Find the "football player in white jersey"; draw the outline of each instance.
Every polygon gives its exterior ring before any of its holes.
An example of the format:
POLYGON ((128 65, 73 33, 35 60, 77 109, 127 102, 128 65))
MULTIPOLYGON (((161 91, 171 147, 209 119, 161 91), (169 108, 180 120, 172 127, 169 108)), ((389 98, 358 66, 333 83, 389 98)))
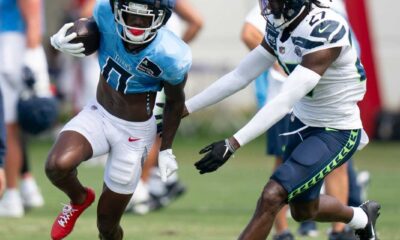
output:
POLYGON ((343 204, 335 198, 319 193, 324 177, 346 162, 360 146, 362 124, 357 102, 362 100, 366 90, 365 73, 352 44, 347 22, 339 15, 316 0, 260 0, 261 14, 267 19, 267 29, 262 43, 247 55, 235 69, 218 80, 202 92, 187 101, 185 114, 191 113, 220 101, 245 87, 255 78, 271 66, 277 60, 288 75, 280 93, 268 103, 241 129, 231 137, 211 144, 200 151, 206 156, 194 164, 201 174, 215 171, 225 163, 235 151, 260 135, 293 109, 288 135, 288 143, 285 153, 285 162, 277 168, 265 186, 257 204, 253 217, 240 235, 239 239, 249 239, 253 240, 264 239, 268 236, 277 213, 285 204, 289 204, 293 218, 297 221, 313 220, 324 222, 344 222, 354 229, 361 240, 377 239, 375 225, 381 205, 374 201, 369 201, 358 207, 350 207, 343 204))

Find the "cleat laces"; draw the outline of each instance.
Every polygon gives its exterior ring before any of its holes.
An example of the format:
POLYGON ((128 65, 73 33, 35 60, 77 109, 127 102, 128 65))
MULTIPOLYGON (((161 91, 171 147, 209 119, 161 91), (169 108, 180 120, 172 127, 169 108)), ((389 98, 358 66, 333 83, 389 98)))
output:
POLYGON ((62 202, 62 205, 64 205, 63 210, 62 208, 62 213, 59 218, 58 222, 60 226, 65 227, 65 226, 73 215, 75 213, 73 212, 79 211, 75 209, 69 204, 64 204, 62 202))

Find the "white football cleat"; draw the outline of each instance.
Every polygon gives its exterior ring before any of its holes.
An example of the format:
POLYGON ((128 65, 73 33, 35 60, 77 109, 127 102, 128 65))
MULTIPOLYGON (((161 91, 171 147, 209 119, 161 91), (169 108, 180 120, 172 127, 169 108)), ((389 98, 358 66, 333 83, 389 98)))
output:
POLYGON ((21 181, 20 187, 22 202, 24 207, 29 208, 35 208, 42 207, 44 204, 44 200, 39 188, 34 178, 32 177, 26 177, 28 178, 23 178, 21 181))
POLYGON ((21 197, 18 190, 16 189, 7 189, 4 194, 1 200, 0 201, 0 217, 11 217, 18 218, 23 217, 24 213, 24 210, 21 197))
POLYGON ((146 186, 145 185, 142 180, 140 180, 136 188, 134 193, 131 198, 127 206, 125 211, 130 211, 137 214, 142 215, 143 215, 147 214, 150 210, 150 208, 147 203, 149 201, 150 197, 149 193, 146 186))

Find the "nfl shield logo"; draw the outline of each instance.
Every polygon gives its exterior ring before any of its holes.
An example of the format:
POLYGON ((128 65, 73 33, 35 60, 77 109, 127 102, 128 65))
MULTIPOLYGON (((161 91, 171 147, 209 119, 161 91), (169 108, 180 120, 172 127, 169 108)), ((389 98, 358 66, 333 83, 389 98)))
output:
POLYGON ((281 47, 283 46, 279 47, 279 52, 282 54, 286 53, 285 52, 285 47, 281 47))

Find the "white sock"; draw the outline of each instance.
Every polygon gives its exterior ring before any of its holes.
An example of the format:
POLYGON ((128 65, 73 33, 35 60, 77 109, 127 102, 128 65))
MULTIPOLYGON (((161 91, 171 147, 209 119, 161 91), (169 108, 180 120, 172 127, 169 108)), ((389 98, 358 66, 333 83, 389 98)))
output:
POLYGON ((351 228, 356 229, 364 229, 368 222, 368 217, 364 210, 359 207, 352 207, 353 211, 353 216, 351 220, 348 224, 351 228))

